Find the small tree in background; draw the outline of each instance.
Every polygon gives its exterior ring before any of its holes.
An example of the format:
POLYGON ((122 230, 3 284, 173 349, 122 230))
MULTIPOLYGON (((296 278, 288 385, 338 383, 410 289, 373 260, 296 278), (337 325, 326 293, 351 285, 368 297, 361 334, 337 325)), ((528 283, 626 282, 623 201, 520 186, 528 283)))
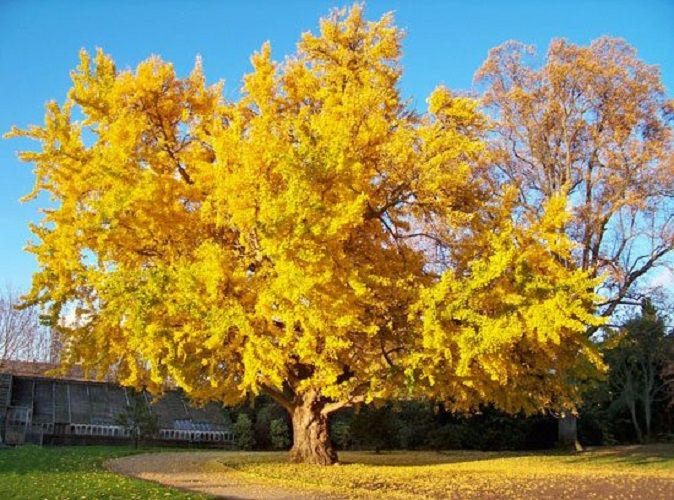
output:
POLYGON ((351 447, 353 440, 351 430, 350 420, 339 419, 332 423, 330 431, 331 437, 340 450, 345 450, 351 447))
POLYGON ((50 331, 40 322, 40 307, 19 307, 22 303, 18 291, 7 285, 4 290, 0 290, 0 368, 7 361, 14 360, 37 361, 48 361, 50 357, 50 331))
POLYGON ((129 405, 126 410, 117 415, 116 419, 116 423, 126 429, 132 435, 134 442, 134 448, 137 448, 139 439, 144 439, 155 436, 159 430, 158 419, 157 415, 152 414, 141 393, 134 393, 129 402, 129 405))
POLYGON ((249 416, 244 413, 240 413, 238 416, 233 428, 236 438, 236 442, 239 449, 246 450, 251 450, 255 444, 255 440, 252 422, 249 416))
POLYGON ((610 367, 610 385, 615 393, 614 406, 628 408, 637 439, 641 442, 650 440, 653 404, 666 398, 666 381, 662 379, 661 374, 672 353, 672 342, 666 335, 665 323, 650 300, 644 300, 641 315, 629 320, 615 337, 609 341, 612 345, 606 356, 610 367))
POLYGON ((288 425, 283 418, 278 418, 271 421, 270 428, 270 432, 272 447, 277 450, 282 450, 287 449, 290 444, 290 437, 288 425))
POLYGON ((286 415, 285 410, 266 395, 260 395, 254 399, 252 407, 252 412, 246 412, 251 418, 253 425, 256 449, 270 449, 274 447, 271 437, 272 432, 271 427, 272 421, 276 419, 283 419, 286 415))

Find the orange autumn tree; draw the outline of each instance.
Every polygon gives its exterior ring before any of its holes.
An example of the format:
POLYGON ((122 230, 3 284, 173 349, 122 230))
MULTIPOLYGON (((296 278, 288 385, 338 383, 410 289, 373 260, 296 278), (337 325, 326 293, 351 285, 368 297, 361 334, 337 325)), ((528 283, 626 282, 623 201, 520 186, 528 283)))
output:
POLYGON ((360 5, 321 20, 319 35, 304 33, 294 56, 275 64, 268 43, 252 57, 253 71, 245 77, 239 101, 225 102, 220 85, 206 86, 199 62, 187 79, 177 77, 172 66, 153 56, 133 70, 118 71, 110 57, 99 51, 93 59, 84 51, 65 105, 48 104, 45 125, 11 133, 40 140, 41 151, 21 153, 22 160, 35 164, 36 184, 29 200, 46 191, 55 202, 33 229, 38 241, 30 247, 41 266, 26 302, 47 305, 65 340, 64 363, 79 363, 98 376, 113 372, 121 383, 160 393, 167 384, 177 385, 195 400, 233 403, 263 391, 289 411, 293 425, 292 461, 327 464, 337 460, 328 435, 328 415, 346 406, 388 397, 434 397, 459 410, 490 402, 508 411, 535 411, 576 400, 576 388, 563 380, 582 378, 602 363, 584 335, 584 325, 593 322, 594 284, 585 272, 568 265, 571 245, 559 229, 567 217, 562 196, 548 201, 544 217, 528 219, 520 213, 513 190, 496 193, 485 166, 482 135, 486 125, 474 101, 437 88, 428 99, 428 112, 417 114, 399 94, 401 34, 389 14, 374 22, 365 21, 360 5), (80 321, 67 327, 59 318, 74 309, 80 321))
MULTIPOLYGON (((493 119, 492 132, 488 135, 493 179, 517 189, 519 206, 532 218, 541 216, 547 199, 565 196, 573 215, 559 228, 576 244, 571 256, 573 264, 597 278, 597 291, 603 297, 598 306, 598 314, 608 319, 623 309, 640 305, 648 294, 649 281, 661 267, 670 264, 674 240, 674 206, 671 201, 674 190, 674 102, 668 98, 657 67, 646 64, 637 57, 636 50, 621 39, 602 37, 585 46, 579 46, 563 39, 553 39, 543 61, 536 60, 534 47, 511 41, 491 50, 487 59, 475 75, 484 90, 482 102, 493 119)), ((560 437, 565 435, 570 416, 567 412, 560 424, 560 437)), ((575 423, 563 440, 575 441, 575 423)), ((596 323, 587 324, 588 337, 597 331, 596 323)))
MULTIPOLYGON (((563 224, 563 230, 576 245, 572 255, 575 264, 600 278, 598 289, 602 295, 600 314, 608 318, 623 306, 640 306, 643 299, 643 284, 649 273, 669 263, 674 244, 674 207, 671 200, 674 189, 674 102, 668 98, 657 66, 647 65, 637 57, 636 50, 621 39, 602 37, 584 47, 560 38, 552 41, 542 64, 536 64, 534 47, 511 41, 491 50, 487 59, 475 75, 476 82, 484 86, 483 103, 495 121, 489 142, 492 153, 493 177, 510 186, 516 186, 520 204, 532 217, 541 213, 546 201, 558 195, 566 196, 573 215, 563 224)), ((591 333, 597 329, 589 324, 591 333)))

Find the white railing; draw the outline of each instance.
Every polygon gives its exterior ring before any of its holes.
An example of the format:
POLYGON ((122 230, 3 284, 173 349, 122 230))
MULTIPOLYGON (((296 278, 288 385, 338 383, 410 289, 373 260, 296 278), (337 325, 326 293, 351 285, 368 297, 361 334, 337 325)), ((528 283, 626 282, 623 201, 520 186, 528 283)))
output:
POLYGON ((130 430, 118 425, 105 425, 83 424, 70 424, 70 433, 76 435, 94 436, 115 437, 130 437, 131 435, 130 430))
MULTIPOLYGON (((161 429, 159 432, 159 438, 169 440, 174 440, 196 442, 229 443, 233 441, 234 436, 232 432, 226 431, 208 431, 192 430, 170 429, 161 429)), ((132 436, 130 430, 118 425, 75 424, 69 424, 70 434, 84 436, 119 437, 127 438, 132 436)), ((32 432, 36 432, 44 434, 53 434, 54 430, 54 423, 43 423, 41 424, 33 423, 31 427, 32 432)))
POLYGON ((233 439, 233 433, 225 431, 207 431, 191 430, 169 429, 161 429, 159 432, 159 437, 163 439, 172 440, 176 440, 196 442, 222 442, 220 443, 231 442, 233 439))

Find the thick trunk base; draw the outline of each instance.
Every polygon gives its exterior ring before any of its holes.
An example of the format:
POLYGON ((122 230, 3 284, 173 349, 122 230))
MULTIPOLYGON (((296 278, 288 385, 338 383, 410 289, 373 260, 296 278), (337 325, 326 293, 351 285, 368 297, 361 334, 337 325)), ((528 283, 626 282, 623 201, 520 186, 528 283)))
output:
POLYGON ((578 451, 584 451, 577 437, 577 417, 571 414, 564 414, 558 421, 558 446, 563 449, 578 451))
POLYGON ((324 465, 330 465, 337 462, 337 455, 330 440, 327 415, 322 414, 320 406, 313 400, 295 408, 292 414, 293 432, 293 445, 291 449, 289 458, 291 462, 298 463, 324 465))

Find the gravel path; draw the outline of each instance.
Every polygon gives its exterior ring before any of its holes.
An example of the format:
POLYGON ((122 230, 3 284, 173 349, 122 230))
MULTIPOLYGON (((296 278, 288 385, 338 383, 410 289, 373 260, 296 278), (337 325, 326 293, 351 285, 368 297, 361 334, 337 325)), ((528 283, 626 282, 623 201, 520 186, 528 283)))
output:
POLYGON ((245 499, 296 500, 327 499, 336 500, 340 497, 329 497, 324 493, 300 491, 280 488, 254 482, 246 476, 233 470, 223 470, 223 466, 214 462, 221 454, 217 452, 177 452, 173 453, 151 453, 113 459, 105 463, 105 468, 112 472, 179 488, 223 498, 241 500, 245 499))

